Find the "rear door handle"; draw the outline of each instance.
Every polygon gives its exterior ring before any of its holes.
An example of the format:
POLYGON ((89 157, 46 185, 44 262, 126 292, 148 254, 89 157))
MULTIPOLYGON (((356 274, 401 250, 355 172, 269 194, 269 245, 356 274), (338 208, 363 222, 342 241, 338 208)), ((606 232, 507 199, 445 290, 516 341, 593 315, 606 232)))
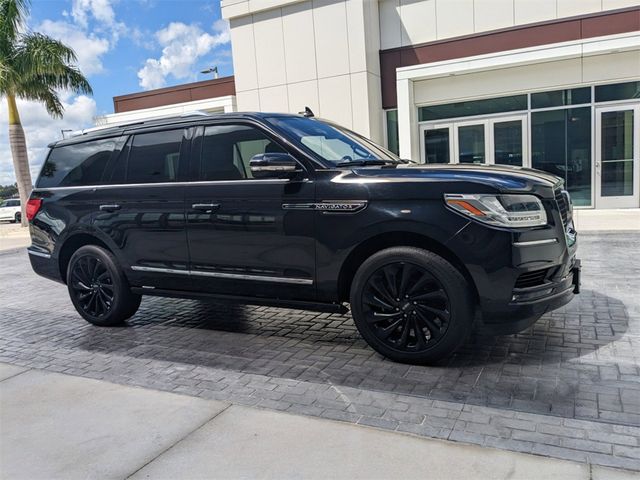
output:
POLYGON ((121 209, 121 206, 117 204, 106 204, 104 205, 100 205, 99 208, 101 211, 112 212, 116 211, 121 209))
POLYGON ((192 209, 196 210, 203 211, 206 213, 210 213, 216 210, 220 207, 220 204, 209 203, 207 204, 201 203, 197 203, 192 205, 192 209))

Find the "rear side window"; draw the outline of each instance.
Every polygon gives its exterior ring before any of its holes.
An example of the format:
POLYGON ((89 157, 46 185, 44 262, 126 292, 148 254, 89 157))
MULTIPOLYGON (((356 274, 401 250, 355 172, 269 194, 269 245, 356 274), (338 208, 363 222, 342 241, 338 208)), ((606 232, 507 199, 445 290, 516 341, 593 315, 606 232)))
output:
POLYGON ((37 184, 38 188, 93 185, 99 184, 108 161, 114 149, 115 139, 104 139, 53 148, 44 164, 37 184))
POLYGON ((129 139, 124 147, 111 175, 110 183, 152 183, 171 182, 177 180, 181 145, 183 136, 183 129, 137 134, 129 139))

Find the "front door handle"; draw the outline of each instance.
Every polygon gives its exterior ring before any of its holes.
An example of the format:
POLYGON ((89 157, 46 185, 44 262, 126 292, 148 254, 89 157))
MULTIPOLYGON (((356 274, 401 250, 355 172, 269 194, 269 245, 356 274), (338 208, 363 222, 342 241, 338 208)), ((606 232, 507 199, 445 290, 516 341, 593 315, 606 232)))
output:
POLYGON ((99 208, 101 211, 112 212, 116 211, 121 209, 121 206, 117 204, 106 204, 104 205, 100 205, 99 208))
POLYGON ((209 203, 207 204, 201 203, 197 203, 192 205, 192 209, 196 210, 203 211, 206 213, 211 213, 215 210, 217 210, 220 206, 220 204, 209 203))

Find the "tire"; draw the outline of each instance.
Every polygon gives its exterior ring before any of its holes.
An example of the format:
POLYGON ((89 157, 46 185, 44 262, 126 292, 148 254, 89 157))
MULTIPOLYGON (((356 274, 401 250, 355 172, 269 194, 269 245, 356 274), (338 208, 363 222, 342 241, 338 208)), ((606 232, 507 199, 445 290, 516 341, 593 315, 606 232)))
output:
POLYGON ((72 255, 67 268, 67 286, 72 303, 80 315, 90 323, 100 326, 112 326, 120 324, 135 314, 141 302, 141 296, 132 293, 125 277, 112 253, 103 248, 93 245, 87 245, 80 248, 72 255))
POLYGON ((14 216, 14 219, 10 222, 13 223, 20 223, 21 221, 21 214, 20 212, 16 212, 14 216))
POLYGON ((452 354, 464 341, 471 332, 475 313, 474 297, 470 286, 462 274, 445 259, 429 251, 413 247, 393 247, 381 251, 368 258, 357 271, 352 282, 350 298, 352 315, 359 332, 372 348, 389 359, 404 363, 427 364, 436 362, 452 354))

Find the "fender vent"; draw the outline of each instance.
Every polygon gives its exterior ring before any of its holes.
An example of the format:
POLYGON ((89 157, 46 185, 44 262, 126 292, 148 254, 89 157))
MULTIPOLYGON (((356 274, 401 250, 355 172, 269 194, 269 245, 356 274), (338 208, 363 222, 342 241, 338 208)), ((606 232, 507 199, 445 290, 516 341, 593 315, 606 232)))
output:
POLYGON ((542 270, 538 270, 521 274, 516 281, 515 288, 528 288, 538 286, 544 284, 549 269, 544 269, 542 270))

